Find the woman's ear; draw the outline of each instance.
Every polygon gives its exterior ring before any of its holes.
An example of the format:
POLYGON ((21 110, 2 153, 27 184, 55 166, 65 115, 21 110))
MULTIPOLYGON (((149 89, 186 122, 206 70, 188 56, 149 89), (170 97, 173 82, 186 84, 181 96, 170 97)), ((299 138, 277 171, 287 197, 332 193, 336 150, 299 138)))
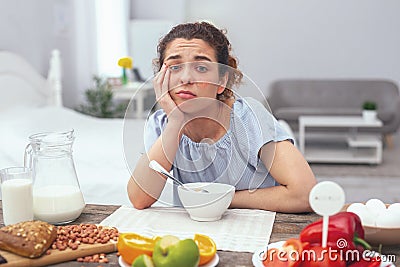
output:
POLYGON ((218 87, 217 94, 221 94, 225 89, 228 81, 228 72, 227 72, 221 77, 219 82, 220 86, 218 87))

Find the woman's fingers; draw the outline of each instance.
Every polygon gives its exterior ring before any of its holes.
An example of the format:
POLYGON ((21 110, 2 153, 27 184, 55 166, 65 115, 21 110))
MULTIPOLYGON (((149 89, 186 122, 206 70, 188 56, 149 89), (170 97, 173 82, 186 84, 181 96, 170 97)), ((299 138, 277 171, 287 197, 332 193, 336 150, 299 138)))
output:
POLYGON ((169 93, 169 84, 170 76, 170 72, 169 68, 166 68, 165 72, 164 73, 164 78, 162 82, 161 89, 162 97, 167 96, 169 93))
POLYGON ((162 96, 162 83, 163 85, 165 75, 167 68, 165 64, 164 63, 162 67, 160 70, 156 75, 153 81, 153 84, 156 95, 157 100, 159 100, 162 96))
POLYGON ((160 71, 156 76, 153 83, 157 101, 168 115, 170 111, 176 107, 176 105, 169 93, 169 89, 170 71, 168 67, 164 64, 160 71))
POLYGON ((172 98, 170 94, 170 90, 169 86, 171 73, 170 69, 164 64, 154 79, 153 83, 154 85, 154 89, 156 93, 156 98, 158 102, 161 107, 166 113, 170 121, 175 120, 179 121, 183 121, 184 116, 172 98))

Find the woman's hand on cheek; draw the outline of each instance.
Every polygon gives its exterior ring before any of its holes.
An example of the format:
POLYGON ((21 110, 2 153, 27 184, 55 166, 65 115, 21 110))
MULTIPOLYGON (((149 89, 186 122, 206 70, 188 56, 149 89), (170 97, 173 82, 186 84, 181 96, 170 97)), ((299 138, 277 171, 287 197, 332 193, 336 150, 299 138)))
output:
POLYGON ((172 98, 169 92, 170 71, 167 65, 164 63, 159 73, 154 77, 153 84, 156 96, 157 101, 161 107, 166 113, 170 121, 174 119, 183 120, 184 115, 178 107, 172 98))

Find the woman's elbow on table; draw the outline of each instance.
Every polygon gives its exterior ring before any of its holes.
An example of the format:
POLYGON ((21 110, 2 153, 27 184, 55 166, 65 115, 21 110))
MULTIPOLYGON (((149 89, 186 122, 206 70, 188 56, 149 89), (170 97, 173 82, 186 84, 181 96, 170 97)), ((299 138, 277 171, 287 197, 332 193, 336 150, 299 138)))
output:
POLYGON ((297 193, 294 194, 298 207, 297 207, 299 212, 308 212, 312 211, 312 209, 309 202, 309 195, 311 190, 316 183, 316 181, 314 177, 310 177, 310 178, 305 180, 300 186, 299 184, 300 187, 297 192, 297 193))
POLYGON ((151 206, 156 200, 151 198, 142 191, 141 191, 133 180, 133 178, 131 178, 128 183, 127 188, 128 197, 134 208, 140 210, 145 209, 151 206))
POLYGON ((138 210, 142 210, 150 207, 152 205, 149 205, 146 203, 142 201, 133 201, 131 200, 133 207, 138 210))
POLYGON ((312 210, 311 206, 310 205, 308 195, 310 194, 305 194, 298 198, 297 199, 297 211, 294 212, 298 212, 300 213, 304 212, 311 212, 312 210))
POLYGON ((134 198, 130 198, 130 200, 132 204, 135 209, 142 210, 147 208, 151 206, 149 205, 143 201, 138 200, 134 198))

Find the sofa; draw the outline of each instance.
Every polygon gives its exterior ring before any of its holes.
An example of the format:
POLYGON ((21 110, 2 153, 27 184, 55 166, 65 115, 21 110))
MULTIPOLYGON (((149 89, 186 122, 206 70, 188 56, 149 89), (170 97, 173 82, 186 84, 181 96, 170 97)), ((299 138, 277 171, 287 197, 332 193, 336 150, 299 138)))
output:
POLYGON ((383 123, 383 127, 372 129, 360 129, 360 131, 375 131, 381 133, 387 138, 397 131, 400 125, 400 100, 399 89, 396 83, 388 80, 365 80, 361 79, 343 80, 332 80, 322 79, 318 80, 310 79, 285 79, 275 81, 271 85, 267 99, 267 103, 277 119, 285 120, 294 131, 298 131, 298 119, 300 115, 362 115, 362 106, 365 101, 374 101, 377 105, 377 113, 378 117, 383 123))

